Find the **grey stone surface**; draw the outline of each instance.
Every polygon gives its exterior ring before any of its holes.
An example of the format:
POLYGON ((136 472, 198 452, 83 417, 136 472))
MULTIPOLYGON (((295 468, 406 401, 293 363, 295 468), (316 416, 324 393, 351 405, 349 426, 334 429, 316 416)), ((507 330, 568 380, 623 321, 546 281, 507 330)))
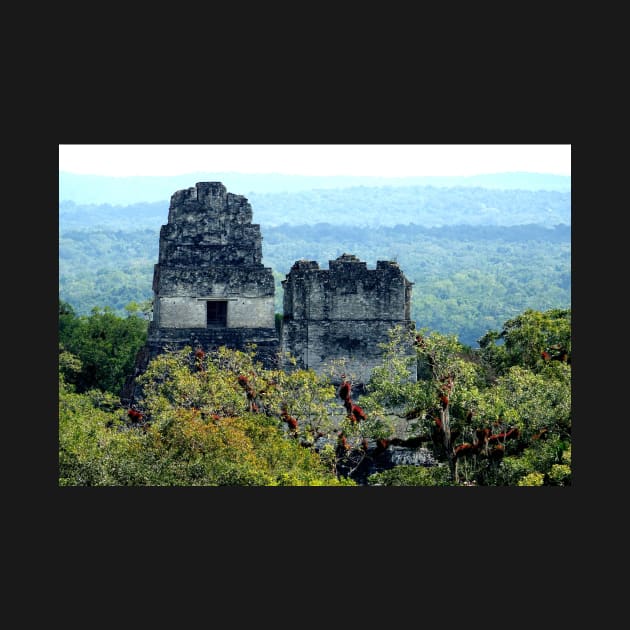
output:
MULTIPOLYGON (((282 347, 296 358, 300 367, 310 368, 319 373, 325 371, 332 361, 346 359, 347 371, 355 374, 355 380, 367 382, 372 370, 381 360, 382 350, 378 344, 388 342, 388 331, 398 324, 412 330, 415 324, 410 320, 411 285, 395 262, 378 261, 375 269, 368 269, 367 264, 351 254, 344 254, 335 260, 329 261, 329 269, 320 269, 316 261, 301 260, 296 262, 282 283, 284 289, 283 318, 281 341, 282 347)), ((410 356, 415 354, 411 346, 407 349, 410 356)))
POLYGON ((252 223, 253 214, 251 206, 245 197, 228 192, 221 182, 199 182, 192 188, 176 191, 171 198, 167 224, 162 226, 160 233, 158 262, 155 266, 153 282, 154 305, 147 343, 149 357, 154 356, 166 347, 178 349, 188 345, 198 345, 207 350, 223 345, 241 349, 252 342, 260 346, 260 357, 268 364, 273 364, 279 350, 279 339, 275 328, 274 297, 275 289, 272 270, 262 265, 262 238, 259 225, 252 223), (224 302, 225 320, 214 322, 208 315, 208 302, 224 302))
MULTIPOLYGON (((259 225, 252 223, 253 211, 246 197, 228 192, 221 182, 199 182, 194 187, 177 191, 171 197, 167 222, 160 230, 158 261, 154 268, 153 286, 154 306, 146 345, 138 355, 136 374, 144 370, 150 359, 166 349, 180 349, 187 345, 210 351, 222 345, 243 350, 250 344, 256 344, 258 357, 266 367, 288 367, 289 363, 279 363, 281 353, 288 353, 297 359, 298 367, 312 369, 319 374, 326 373, 332 362, 345 360, 348 372, 354 374, 354 382, 367 382, 372 370, 381 360, 382 351, 378 344, 388 341, 388 331, 398 324, 414 329, 410 314, 412 284, 394 261, 378 261, 374 270, 350 253, 329 262, 329 269, 320 269, 317 261, 297 260, 282 282, 284 294, 281 336, 276 333, 274 306, 275 287, 272 270, 262 265, 262 238, 259 225), (211 314, 215 308, 223 315, 211 314)), ((133 397, 128 386, 123 398, 133 397)), ((408 349, 410 357, 415 354, 411 345, 408 349)))

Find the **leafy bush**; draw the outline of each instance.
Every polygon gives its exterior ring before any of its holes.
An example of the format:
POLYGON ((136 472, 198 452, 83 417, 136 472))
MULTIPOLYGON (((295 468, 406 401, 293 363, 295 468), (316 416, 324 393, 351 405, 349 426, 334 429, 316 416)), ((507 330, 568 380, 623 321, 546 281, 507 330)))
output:
POLYGON ((553 464, 547 476, 549 485, 562 486, 571 486, 571 466, 564 464, 553 464))
POLYGON ((373 486, 447 486, 451 485, 450 474, 447 466, 424 467, 418 466, 400 465, 388 470, 373 474, 368 477, 368 485, 373 486))
POLYGON ((517 486, 542 486, 544 482, 544 474, 537 472, 531 472, 523 477, 518 481, 517 486))
MULTIPOLYGON (((60 375, 59 420, 59 484, 87 486, 261 486, 356 485, 352 481, 338 479, 317 453, 286 434, 278 417, 248 410, 246 396, 236 377, 243 370, 257 370, 258 383, 280 381, 253 364, 252 355, 224 348, 198 370, 189 347, 179 352, 162 354, 152 361, 141 379, 145 399, 137 404, 141 418, 134 422, 112 395, 98 391, 74 393, 60 375)), ((329 388, 312 376, 310 404, 301 407, 304 417, 316 418, 319 404, 317 397, 330 395, 329 388)), ((274 395, 279 400, 290 393, 291 376, 274 395)))

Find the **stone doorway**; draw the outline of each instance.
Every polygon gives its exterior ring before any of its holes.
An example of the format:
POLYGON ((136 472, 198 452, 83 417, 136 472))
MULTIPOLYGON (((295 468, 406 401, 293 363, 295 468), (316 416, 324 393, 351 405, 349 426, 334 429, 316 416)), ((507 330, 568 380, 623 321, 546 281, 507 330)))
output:
POLYGON ((227 301, 219 300, 207 301, 207 327, 227 327, 227 301))

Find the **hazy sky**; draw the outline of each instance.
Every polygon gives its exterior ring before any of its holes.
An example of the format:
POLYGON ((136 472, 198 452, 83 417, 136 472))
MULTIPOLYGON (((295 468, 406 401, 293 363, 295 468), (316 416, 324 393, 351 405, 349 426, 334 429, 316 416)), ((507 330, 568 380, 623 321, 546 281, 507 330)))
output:
POLYGON ((571 175, 571 144, 527 145, 493 144, 435 145, 407 144, 380 145, 366 144, 313 145, 295 144, 201 144, 183 145, 137 144, 121 145, 59 144, 59 170, 73 173, 118 176, 150 175, 157 176, 197 173, 269 173, 311 175, 356 175, 394 177, 417 176, 467 176, 487 173, 522 172, 571 175))

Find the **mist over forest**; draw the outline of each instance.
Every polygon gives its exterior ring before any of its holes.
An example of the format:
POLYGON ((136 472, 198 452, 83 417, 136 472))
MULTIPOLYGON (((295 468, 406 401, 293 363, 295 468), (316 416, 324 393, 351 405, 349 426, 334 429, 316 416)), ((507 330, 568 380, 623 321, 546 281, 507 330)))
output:
POLYGON ((168 200, 175 191, 193 186, 199 181, 221 181, 229 192, 241 195, 276 193, 290 193, 328 189, 396 187, 426 187, 449 188, 457 187, 511 190, 539 190, 571 192, 571 176, 521 172, 479 175, 466 177, 456 176, 390 177, 356 176, 312 176, 272 174, 224 173, 194 173, 172 176, 144 176, 122 177, 77 174, 59 171, 59 201, 73 201, 78 204, 97 204, 128 205, 140 202, 151 202, 168 200))

